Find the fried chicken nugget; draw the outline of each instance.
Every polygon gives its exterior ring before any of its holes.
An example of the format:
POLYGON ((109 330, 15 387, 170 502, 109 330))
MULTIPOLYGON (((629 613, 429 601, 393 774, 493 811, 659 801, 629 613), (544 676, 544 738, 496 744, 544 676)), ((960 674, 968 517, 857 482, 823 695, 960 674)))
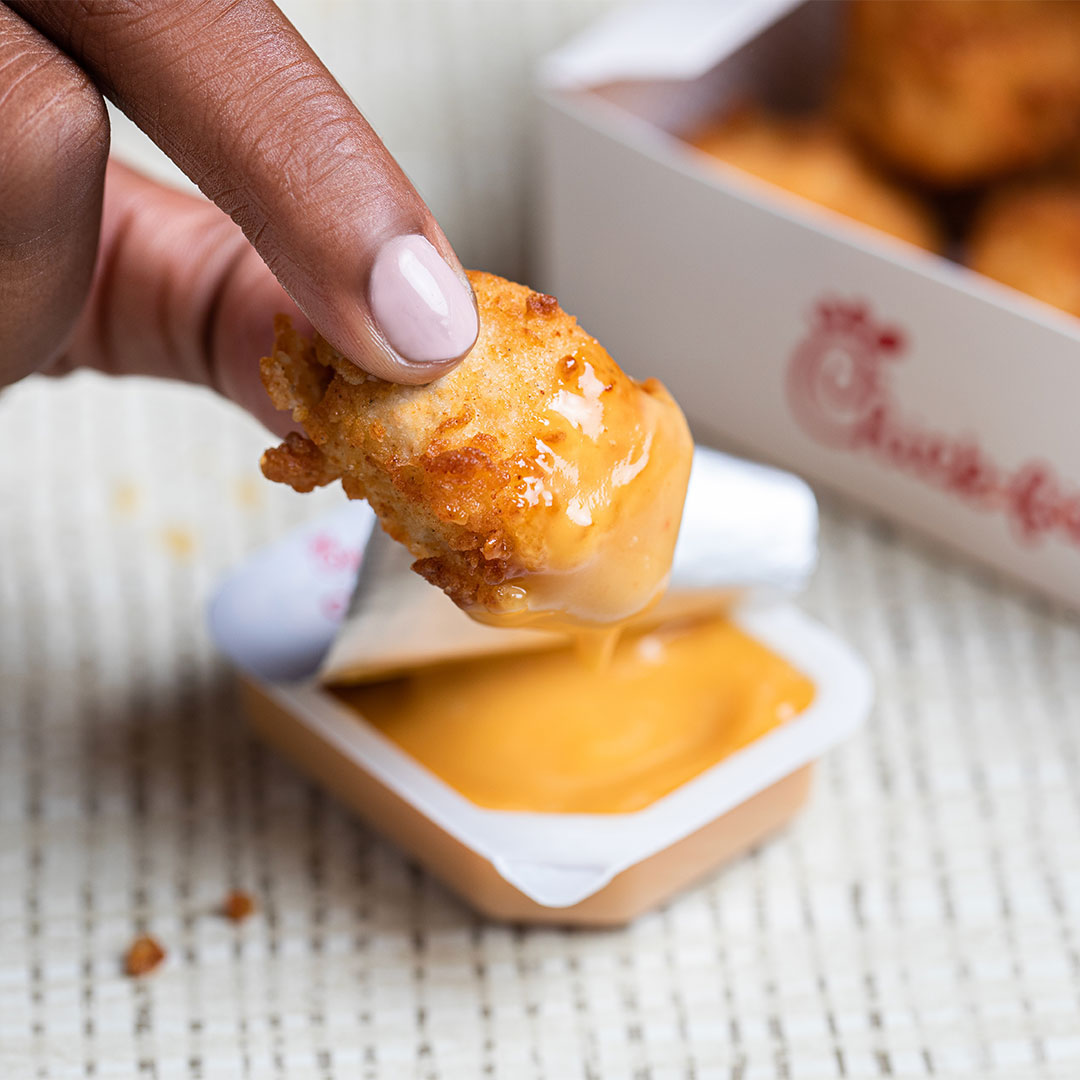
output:
POLYGON ((1046 179, 1005 188, 989 196, 978 213, 970 236, 966 261, 971 268, 1080 317, 1080 180, 1046 179))
POLYGON ((744 107, 711 124, 689 141, 698 149, 790 192, 921 247, 940 252, 944 239, 933 213, 918 196, 895 183, 862 157, 857 149, 836 125, 822 117, 787 117, 771 115, 757 108, 744 107))
POLYGON ((888 162, 929 183, 946 187, 964 187, 1047 161, 1080 132, 1080 4, 1071 0, 851 0, 848 33, 837 97, 838 112, 854 133, 888 162))
POLYGON ((367 375, 320 338, 308 343, 279 316, 273 354, 261 362, 264 385, 278 409, 290 409, 308 436, 294 435, 262 456, 263 475, 305 492, 339 478, 349 498, 367 498, 387 532, 418 557, 413 568, 474 616, 497 622, 616 622, 646 607, 664 589, 680 522, 693 443, 682 412, 657 380, 635 381, 552 298, 489 274, 468 274, 479 304, 480 334, 473 350, 455 370, 426 386, 395 385, 367 375))

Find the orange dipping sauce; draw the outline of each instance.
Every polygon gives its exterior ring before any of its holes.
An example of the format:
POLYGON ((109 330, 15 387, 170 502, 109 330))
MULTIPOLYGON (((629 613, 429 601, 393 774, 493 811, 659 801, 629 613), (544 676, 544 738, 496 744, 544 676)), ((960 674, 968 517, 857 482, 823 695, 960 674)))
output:
POLYGON ((336 695, 402 749, 473 803, 491 809, 561 813, 625 813, 642 809, 807 708, 814 698, 814 684, 782 658, 723 618, 717 617, 622 636, 604 669, 581 663, 572 649, 475 660, 421 670, 387 682, 334 690, 336 695))

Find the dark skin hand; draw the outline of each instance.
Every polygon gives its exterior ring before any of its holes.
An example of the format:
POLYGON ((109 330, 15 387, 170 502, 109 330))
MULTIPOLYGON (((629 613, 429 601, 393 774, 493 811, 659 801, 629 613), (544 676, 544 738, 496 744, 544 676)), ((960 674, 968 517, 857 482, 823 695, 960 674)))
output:
POLYGON ((307 331, 313 326, 366 371, 397 382, 424 383, 452 368, 471 347, 476 333, 474 302, 458 261, 430 212, 379 139, 295 29, 269 0, 8 0, 0 3, 0 285, 0 388, 34 371, 60 373, 84 366, 111 373, 167 376, 214 387, 281 432, 289 420, 272 410, 258 380, 258 359, 270 345, 273 314, 286 311, 307 331), (135 120, 212 201, 173 191, 108 158, 109 130, 103 94, 135 120))

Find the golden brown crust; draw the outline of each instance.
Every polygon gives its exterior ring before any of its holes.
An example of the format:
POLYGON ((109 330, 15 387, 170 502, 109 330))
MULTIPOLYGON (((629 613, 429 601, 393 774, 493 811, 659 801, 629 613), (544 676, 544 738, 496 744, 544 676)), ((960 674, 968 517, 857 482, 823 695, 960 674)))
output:
POLYGON ((973 269, 1080 317, 1080 182, 1063 179, 1047 179, 1004 188, 990 196, 981 207, 970 236, 966 261, 973 269))
POLYGON ((264 358, 261 364, 261 375, 266 390, 276 408, 280 410, 292 410, 299 401, 316 401, 322 396, 333 375, 332 371, 323 363, 316 363, 316 347, 292 328, 290 319, 284 315, 277 315, 274 321, 275 341, 273 358, 264 358))
MULTIPOLYGON (((263 474, 304 492, 339 477, 349 498, 367 498, 388 534, 406 545, 417 558, 414 568, 464 607, 500 608, 502 583, 550 566, 553 514, 565 514, 573 485, 542 484, 563 455, 585 468, 590 453, 596 462, 615 460, 635 445, 619 439, 641 436, 639 417, 656 407, 655 397, 670 401, 660 384, 639 384, 627 377, 592 337, 549 296, 485 273, 469 273, 481 315, 479 338, 469 357, 449 374, 425 386, 396 385, 368 376, 319 338, 311 345, 279 320, 273 354, 261 363, 264 384, 278 406, 288 408, 306 431, 263 455, 263 474), (586 402, 576 391, 583 378, 601 401, 612 426, 586 440, 579 428, 589 417, 566 421, 551 411, 564 393, 578 409, 586 402)), ((587 529, 574 536, 575 555, 594 541, 587 529)))
POLYGON ((782 117, 754 107, 741 107, 713 122, 689 141, 699 149, 790 192, 921 247, 939 252, 943 245, 942 233, 932 211, 917 195, 894 182, 869 162, 835 124, 825 117, 782 117))
POLYGON ((849 6, 848 38, 837 96, 838 111, 852 131, 886 160, 928 183, 951 187, 970 185, 1047 161, 1080 133, 1080 4, 1071 0, 855 0, 849 6))
POLYGON ((274 481, 287 484, 299 492, 308 493, 316 487, 324 486, 340 478, 340 470, 334 466, 311 440, 297 433, 290 433, 280 446, 268 449, 263 453, 260 463, 264 476, 274 481))

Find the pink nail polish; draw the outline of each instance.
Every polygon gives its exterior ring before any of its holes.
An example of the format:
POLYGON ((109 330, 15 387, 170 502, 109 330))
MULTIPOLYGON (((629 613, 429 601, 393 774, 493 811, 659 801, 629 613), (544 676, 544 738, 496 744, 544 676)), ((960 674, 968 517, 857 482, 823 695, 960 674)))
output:
POLYGON ((403 359, 416 364, 443 362, 463 355, 476 341, 478 321, 472 295, 427 239, 419 234, 391 238, 377 253, 369 284, 369 303, 374 320, 390 345, 403 359))

